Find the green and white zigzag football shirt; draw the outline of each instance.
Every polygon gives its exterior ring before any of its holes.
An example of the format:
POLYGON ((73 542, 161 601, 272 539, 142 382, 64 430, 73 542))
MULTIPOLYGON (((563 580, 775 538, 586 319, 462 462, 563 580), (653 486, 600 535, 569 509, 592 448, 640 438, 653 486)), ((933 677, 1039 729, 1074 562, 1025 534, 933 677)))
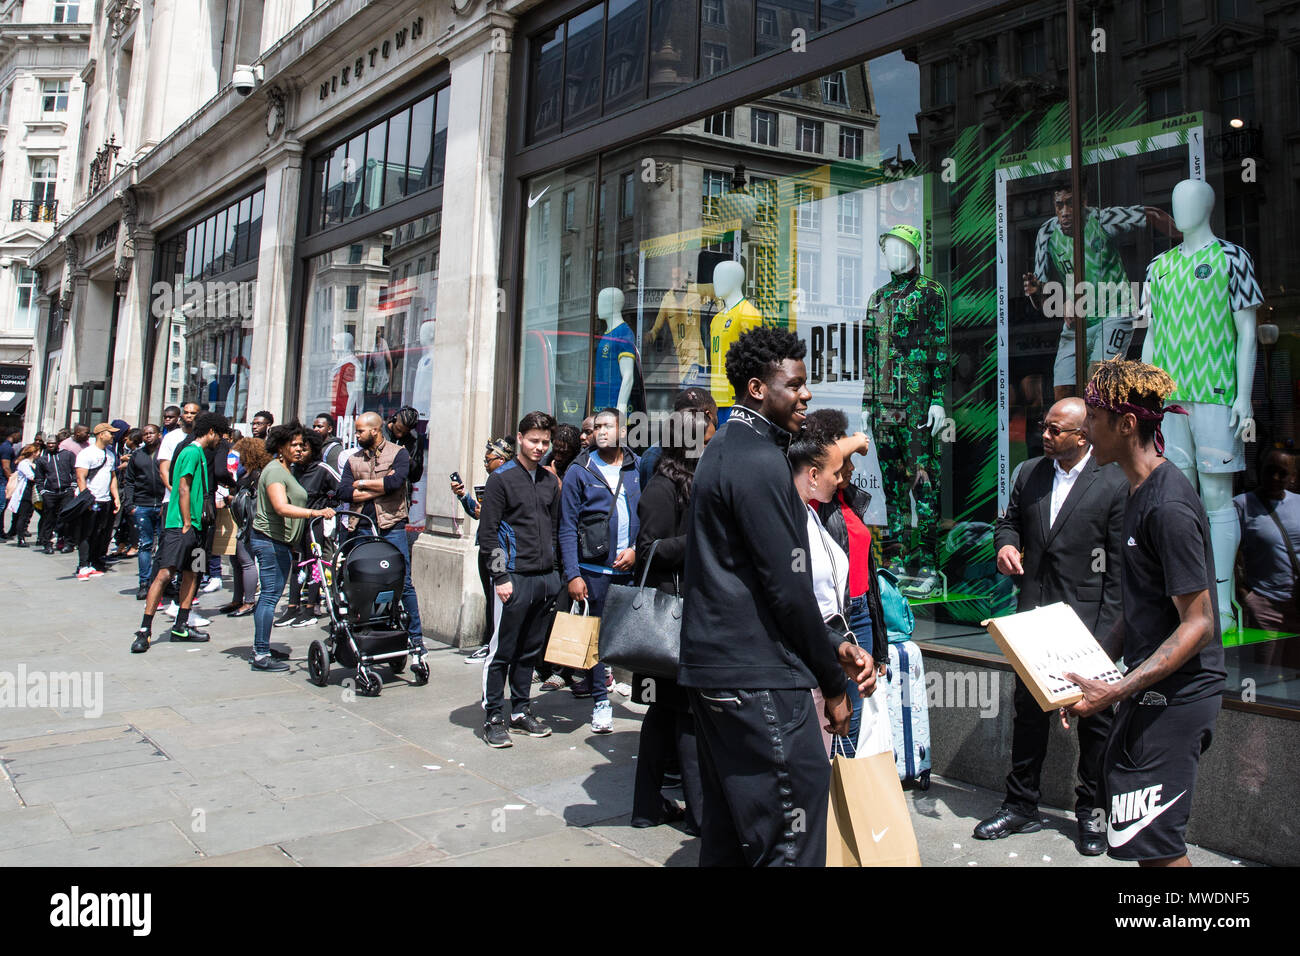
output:
POLYGON ((1152 323, 1149 334, 1153 335, 1153 364, 1166 370, 1178 386, 1170 400, 1192 401, 1231 406, 1236 398, 1236 356, 1237 334, 1233 312, 1258 306, 1264 302, 1250 255, 1238 245, 1218 238, 1192 255, 1184 255, 1181 245, 1161 254, 1148 264, 1144 294, 1144 313, 1152 323))

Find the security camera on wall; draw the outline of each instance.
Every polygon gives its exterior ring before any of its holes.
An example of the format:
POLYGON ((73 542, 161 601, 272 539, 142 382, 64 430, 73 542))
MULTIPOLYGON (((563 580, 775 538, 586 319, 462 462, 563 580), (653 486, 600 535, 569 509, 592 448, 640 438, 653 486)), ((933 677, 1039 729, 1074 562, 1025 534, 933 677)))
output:
POLYGON ((236 92, 245 97, 251 94, 262 81, 264 77, 264 67, 260 65, 253 66, 245 65, 236 65, 232 74, 232 84, 236 92))

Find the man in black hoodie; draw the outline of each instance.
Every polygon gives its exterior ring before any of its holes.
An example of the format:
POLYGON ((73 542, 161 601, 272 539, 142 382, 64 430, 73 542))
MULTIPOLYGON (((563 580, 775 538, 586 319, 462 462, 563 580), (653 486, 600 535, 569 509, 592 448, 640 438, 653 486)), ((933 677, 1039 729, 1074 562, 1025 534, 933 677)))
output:
POLYGON ((60 511, 75 489, 75 453, 59 449, 59 443, 68 436, 65 429, 56 436, 47 438, 44 450, 34 464, 36 483, 42 498, 42 510, 38 530, 38 540, 45 554, 53 554, 55 546, 55 536, 61 539, 59 547, 62 552, 70 552, 72 548, 59 524, 60 511))
POLYGON ((868 696, 876 684, 870 656, 825 626, 812 586, 806 511, 795 487, 785 449, 802 425, 811 394, 806 387, 805 345, 791 332, 762 326, 741 335, 728 351, 725 370, 738 398, 732 414, 707 447, 696 472, 688 528, 679 681, 689 692, 695 717, 704 793, 700 865, 824 865, 830 773, 810 690, 819 686, 825 699, 825 719, 834 733, 845 734, 852 714, 843 683, 846 672, 868 696))

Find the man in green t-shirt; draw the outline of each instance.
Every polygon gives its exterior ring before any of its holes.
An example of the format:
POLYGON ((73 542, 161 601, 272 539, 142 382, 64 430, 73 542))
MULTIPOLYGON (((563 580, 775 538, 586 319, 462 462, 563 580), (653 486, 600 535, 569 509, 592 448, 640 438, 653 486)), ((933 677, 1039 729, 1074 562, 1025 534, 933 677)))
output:
POLYGON ((149 650, 153 617, 173 574, 182 572, 179 609, 169 637, 172 642, 207 642, 210 635, 187 624, 200 577, 206 567, 206 555, 202 546, 206 505, 212 494, 210 483, 211 471, 206 454, 230 428, 227 419, 218 413, 207 412, 199 415, 195 420, 189 441, 180 447, 172 464, 172 493, 165 507, 164 525, 154 560, 154 577, 150 585, 141 627, 133 634, 132 653, 142 653, 149 650))

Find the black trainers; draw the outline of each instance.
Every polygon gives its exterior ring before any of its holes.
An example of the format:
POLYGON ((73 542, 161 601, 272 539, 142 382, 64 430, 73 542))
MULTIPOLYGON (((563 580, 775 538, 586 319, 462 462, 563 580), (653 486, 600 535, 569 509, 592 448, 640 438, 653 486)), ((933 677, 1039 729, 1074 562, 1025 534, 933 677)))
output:
POLYGON ((135 594, 136 600, 145 600, 147 597, 149 588, 148 585, 137 587, 136 596, 135 594))
POLYGON ((269 655, 265 657, 255 657, 250 660, 251 669, 272 672, 280 672, 290 670, 290 665, 284 661, 279 660, 269 655))
POLYGON ((538 738, 550 736, 553 731, 541 721, 532 715, 531 709, 526 709, 522 714, 512 716, 509 726, 510 733, 524 734, 538 738))
POLYGON ((1042 823, 1037 816, 1026 816, 1006 806, 1002 806, 993 816, 979 823, 973 831, 973 838, 983 840, 1000 839, 1012 834, 1018 834, 1038 832, 1042 829, 1042 823))
POLYGON ((316 623, 316 615, 309 609, 303 608, 290 623, 290 626, 297 628, 311 626, 316 623))
POLYGON ((513 746, 503 716, 495 713, 484 726, 485 740, 490 747, 497 748, 507 748, 513 746))
POLYGON ((298 606, 286 607, 286 609, 279 617, 274 620, 273 626, 277 627, 291 626, 299 616, 301 610, 298 606))
POLYGON ((141 628, 133 633, 134 640, 131 646, 131 653, 143 653, 149 651, 151 636, 151 631, 145 628, 141 628))
POLYGON ((210 640, 209 634, 194 627, 187 626, 183 628, 173 627, 170 632, 170 641, 175 642, 193 642, 195 643, 206 642, 210 640))

